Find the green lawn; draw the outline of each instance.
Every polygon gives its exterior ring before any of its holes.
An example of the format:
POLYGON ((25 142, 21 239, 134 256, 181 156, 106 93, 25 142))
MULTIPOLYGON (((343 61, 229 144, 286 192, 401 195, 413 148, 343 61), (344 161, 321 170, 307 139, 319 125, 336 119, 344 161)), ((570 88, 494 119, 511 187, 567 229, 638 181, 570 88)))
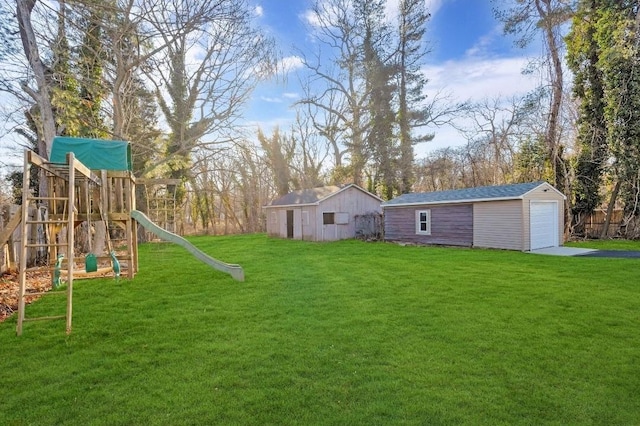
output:
MULTIPOLYGON (((140 247, 140 272, 136 279, 76 281, 74 296, 74 327, 71 336, 64 335, 64 321, 26 323, 22 337, 15 337, 15 317, 0 325, 0 423, 12 425, 251 424, 255 425, 498 424, 582 424, 619 425, 638 424, 640 417, 640 261, 632 259, 574 258, 535 255, 505 251, 415 247, 353 241, 314 243, 269 239, 262 235, 227 237, 197 237, 190 241, 216 258, 243 265, 247 280, 241 284, 190 257, 182 248, 167 244, 148 244, 140 247)), ((28 307, 28 315, 63 313, 64 298, 48 297, 28 307)))

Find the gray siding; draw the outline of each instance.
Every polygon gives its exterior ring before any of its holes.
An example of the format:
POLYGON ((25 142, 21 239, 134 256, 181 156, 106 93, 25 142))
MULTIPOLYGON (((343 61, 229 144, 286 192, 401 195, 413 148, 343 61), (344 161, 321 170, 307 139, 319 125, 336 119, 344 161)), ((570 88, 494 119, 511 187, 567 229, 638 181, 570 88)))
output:
POLYGON ((520 199, 519 200, 503 201, 481 202, 474 204, 473 233, 473 245, 476 247, 494 248, 516 250, 524 250, 524 233, 523 210, 523 203, 520 199))
POLYGON ((316 212, 316 241, 328 241, 352 238, 355 238, 355 215, 377 212, 381 212, 381 201, 370 194, 354 187, 351 187, 330 197, 321 202, 317 207, 316 212), (347 224, 323 225, 323 212, 347 213, 348 219, 347 224))
POLYGON ((384 208, 385 240, 390 241, 398 241, 422 244, 434 244, 464 246, 471 246, 473 242, 473 208, 471 204, 462 204, 460 205, 437 205, 402 207, 388 207, 384 208), (431 210, 431 235, 416 234, 416 213, 420 210, 431 210))
POLYGON ((314 241, 328 241, 355 237, 355 215, 375 212, 380 213, 382 209, 380 200, 371 194, 356 187, 349 187, 321 201, 316 205, 312 204, 296 206, 274 206, 266 209, 267 223, 267 235, 274 237, 287 238, 286 210, 294 210, 294 239, 300 239, 314 241), (345 224, 323 225, 323 212, 346 213, 347 220, 345 224))
POLYGON ((270 209, 266 211, 266 230, 268 235, 272 237, 281 237, 279 228, 280 224, 279 215, 279 211, 275 209, 270 209))
POLYGON ((312 241, 316 239, 316 232, 317 226, 315 218, 316 214, 317 206, 303 206, 302 209, 302 240, 312 241))
POLYGON ((267 224, 267 234, 272 237, 287 238, 287 210, 293 210, 293 230, 294 232, 293 239, 302 239, 302 233, 303 229, 302 224, 302 209, 299 207, 285 207, 283 208, 279 208, 269 209, 266 214, 267 224))
POLYGON ((317 241, 326 241, 341 240, 347 238, 352 238, 356 237, 355 218, 356 215, 376 212, 379 213, 383 210, 379 200, 368 193, 362 191, 355 187, 351 187, 321 202, 316 211, 317 235, 317 241), (335 225, 323 225, 322 220, 322 212, 347 213, 348 219, 347 224, 335 225))

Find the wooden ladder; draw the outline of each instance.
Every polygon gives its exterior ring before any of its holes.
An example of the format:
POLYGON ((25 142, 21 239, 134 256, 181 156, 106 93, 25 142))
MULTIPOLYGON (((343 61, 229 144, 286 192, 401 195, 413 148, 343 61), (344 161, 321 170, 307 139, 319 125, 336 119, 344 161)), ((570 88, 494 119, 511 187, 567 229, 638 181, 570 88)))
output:
MULTIPOLYGON (((30 167, 33 161, 38 162, 29 150, 25 155, 25 163, 23 179, 23 187, 21 231, 21 244, 19 268, 18 318, 16 332, 19 337, 23 333, 23 322, 49 320, 66 319, 66 332, 70 334, 72 319, 73 270, 74 260, 74 229, 77 212, 75 207, 76 201, 74 164, 73 166, 73 156, 69 165, 70 172, 67 178, 68 194, 55 194, 55 185, 49 185, 51 196, 33 196, 29 190, 30 172, 30 167), (44 247, 48 248, 49 259, 55 259, 57 253, 62 250, 66 253, 68 270, 66 291, 26 292, 26 277, 28 248, 44 247), (34 296, 47 296, 49 295, 66 295, 67 301, 65 315, 37 317, 25 317, 26 298, 34 296), (56 227, 60 229, 66 225, 67 235, 66 242, 58 243, 53 241, 29 242, 27 234, 28 226, 41 226, 48 231, 56 227), (55 206, 63 205, 63 215, 55 215, 55 219, 41 219, 37 217, 29 218, 29 203, 40 203, 55 206)), ((53 270, 49 261, 49 269, 53 280, 53 270)), ((52 238, 51 232, 47 232, 46 239, 52 238)))

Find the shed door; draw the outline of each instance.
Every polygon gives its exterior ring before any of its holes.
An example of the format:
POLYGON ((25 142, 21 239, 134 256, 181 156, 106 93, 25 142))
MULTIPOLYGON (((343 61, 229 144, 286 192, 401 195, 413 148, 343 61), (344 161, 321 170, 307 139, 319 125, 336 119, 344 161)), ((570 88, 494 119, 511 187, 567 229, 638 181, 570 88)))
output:
POLYGON ((558 206, 556 201, 543 202, 539 201, 532 201, 530 205, 530 250, 558 246, 558 206))
POLYGON ((286 220, 287 234, 287 238, 291 238, 290 239, 294 238, 294 211, 292 210, 287 210, 286 213, 286 220))

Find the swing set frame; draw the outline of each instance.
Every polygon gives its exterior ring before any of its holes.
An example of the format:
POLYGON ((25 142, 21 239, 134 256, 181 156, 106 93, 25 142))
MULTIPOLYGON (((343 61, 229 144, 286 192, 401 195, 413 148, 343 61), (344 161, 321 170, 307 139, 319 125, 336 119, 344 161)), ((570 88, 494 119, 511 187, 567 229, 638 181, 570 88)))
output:
POLYGON ((135 208, 135 179, 131 171, 111 171, 103 170, 93 171, 76 158, 73 152, 68 152, 64 163, 47 161, 32 151, 25 151, 23 191, 23 205, 21 222, 23 238, 20 245, 18 317, 17 334, 22 334, 23 323, 29 321, 66 318, 66 332, 71 333, 72 317, 73 277, 82 278, 105 275, 105 271, 100 269, 94 272, 81 271, 76 265, 86 263, 86 258, 76 256, 75 236, 83 222, 104 222, 109 253, 104 256, 96 256, 98 263, 106 261, 111 262, 112 267, 107 269, 106 273, 113 269, 115 277, 119 279, 121 266, 126 270, 125 276, 132 280, 138 270, 137 223, 130 214, 135 208), (64 278, 67 286, 65 291, 26 293, 26 278, 28 251, 43 249, 47 252, 45 269, 51 272, 52 282, 57 278, 64 278), (27 297, 37 295, 54 295, 65 294, 67 298, 66 314, 53 317, 39 317, 29 318, 24 315, 27 297), (30 193, 29 182, 32 168, 36 169, 41 179, 46 179, 49 193, 43 195, 30 193), (113 249, 109 234, 110 228, 123 230, 126 248, 118 256, 113 249), (45 236, 45 241, 28 241, 27 226, 41 227, 45 236), (45 218, 30 218, 28 205, 34 205, 47 211, 45 218), (59 263, 58 254, 64 254, 64 259, 59 263))

